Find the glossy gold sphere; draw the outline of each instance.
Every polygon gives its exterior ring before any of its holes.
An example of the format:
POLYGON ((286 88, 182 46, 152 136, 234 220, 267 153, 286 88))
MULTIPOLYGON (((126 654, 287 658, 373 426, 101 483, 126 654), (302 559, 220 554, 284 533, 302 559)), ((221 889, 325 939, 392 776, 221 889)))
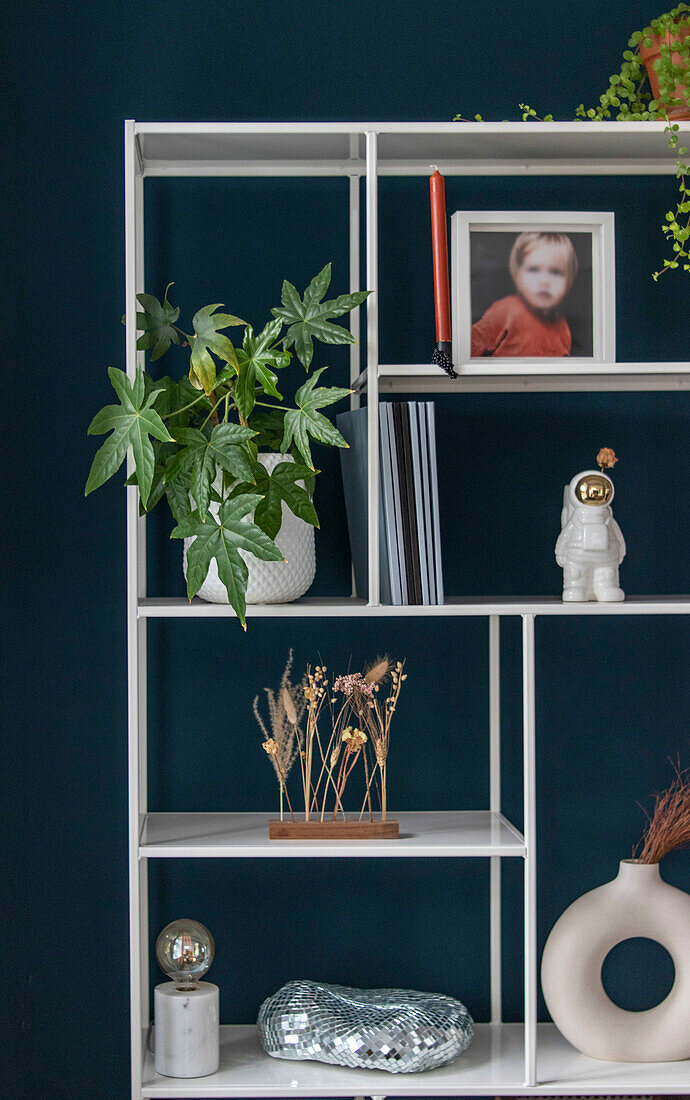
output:
POLYGON ((575 488, 575 496, 580 503, 588 505, 599 506, 607 504, 612 496, 612 484, 609 479, 602 475, 593 473, 586 475, 579 480, 575 488))

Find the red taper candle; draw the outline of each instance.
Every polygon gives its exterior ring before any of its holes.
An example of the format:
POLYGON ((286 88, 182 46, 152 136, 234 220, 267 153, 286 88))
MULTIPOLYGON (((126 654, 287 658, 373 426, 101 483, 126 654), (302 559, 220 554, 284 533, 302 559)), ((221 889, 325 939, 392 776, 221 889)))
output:
POLYGON ((446 215, 445 188, 444 179, 437 168, 430 177, 430 194, 435 307, 436 333, 437 342, 450 345, 451 334, 446 215))

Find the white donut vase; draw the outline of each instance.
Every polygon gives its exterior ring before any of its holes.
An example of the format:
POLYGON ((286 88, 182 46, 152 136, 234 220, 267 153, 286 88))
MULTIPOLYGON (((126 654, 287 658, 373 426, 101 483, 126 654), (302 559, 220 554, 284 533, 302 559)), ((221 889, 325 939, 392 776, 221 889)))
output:
POLYGON ((634 860, 623 860, 617 878, 577 899, 555 923, 544 949, 541 974, 544 997, 554 1023, 569 1042, 587 1056, 608 1061, 649 1062, 683 1060, 690 1057, 690 895, 662 881, 658 864, 642 864, 634 860), (644 937, 659 942, 671 955, 675 968, 675 983, 663 1002, 646 1011, 630 1011, 620 1008, 607 996, 602 983, 602 966, 609 951, 622 941, 634 937, 644 937))

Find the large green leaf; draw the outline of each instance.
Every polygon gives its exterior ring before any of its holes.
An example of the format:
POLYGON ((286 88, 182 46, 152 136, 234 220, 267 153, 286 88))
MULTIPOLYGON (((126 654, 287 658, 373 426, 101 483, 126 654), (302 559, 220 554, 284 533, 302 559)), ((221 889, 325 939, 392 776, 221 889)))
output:
POLYGON ((324 302, 320 301, 330 284, 332 266, 329 262, 309 284, 302 300, 294 286, 286 280, 283 284, 281 299, 282 305, 271 310, 275 317, 289 326, 284 341, 285 349, 294 345, 296 353, 307 371, 310 366, 313 356, 313 337, 330 344, 340 344, 353 343, 355 338, 350 332, 341 326, 330 324, 329 320, 348 312, 366 300, 369 291, 362 291, 342 295, 335 299, 324 302))
MULTIPOLYGON (((159 502, 165 492, 165 467, 157 461, 155 462, 152 486, 149 495, 146 510, 151 511, 159 502)), ((143 502, 140 502, 140 512, 143 511, 143 502)))
POLYGON ((205 416, 210 407, 208 399, 192 386, 187 376, 183 376, 178 382, 168 376, 164 376, 153 384, 144 376, 151 390, 157 390, 155 405, 156 410, 166 419, 169 430, 173 432, 177 429, 188 426, 191 412, 195 410, 205 416), (195 403, 192 410, 187 407, 193 402, 195 403))
POLYGON ((170 347, 171 342, 180 345, 179 335, 173 326, 179 317, 179 308, 172 307, 167 298, 168 290, 174 284, 170 283, 166 289, 162 305, 154 296, 143 293, 137 295, 137 300, 143 308, 144 312, 137 312, 137 330, 143 330, 137 341, 137 346, 139 350, 153 349, 151 359, 155 360, 161 357, 170 347))
POLYGON ((347 442, 331 422, 317 410, 332 404, 349 395, 352 391, 346 388, 330 387, 315 387, 316 382, 326 367, 318 369, 295 394, 296 409, 286 409, 284 416, 284 431, 281 447, 282 452, 288 451, 293 439, 300 453, 309 467, 314 470, 309 441, 309 436, 323 443, 342 448, 348 447, 347 442))
POLYGON ((246 420, 254 407, 257 384, 264 392, 282 401, 282 397, 277 388, 278 377, 271 368, 280 369, 288 365, 291 356, 281 348, 272 347, 284 325, 279 318, 267 324, 260 334, 254 336, 251 326, 247 326, 241 349, 237 349, 237 367, 238 377, 234 394, 236 403, 242 417, 246 420))
POLYGON ((253 465, 255 486, 242 483, 233 489, 233 496, 252 491, 260 493, 263 498, 256 507, 254 520, 270 538, 275 539, 282 525, 282 504, 283 500, 297 517, 314 526, 319 527, 318 518, 310 494, 304 487, 297 484, 298 481, 310 482, 313 477, 313 470, 298 463, 286 461, 278 464, 270 474, 259 461, 253 465))
MULTIPOLYGON (((185 407, 196 398, 199 403, 197 407, 205 411, 209 408, 209 401, 192 388, 186 375, 178 383, 166 375, 155 383, 145 371, 144 376, 146 397, 154 393, 154 408, 166 422, 167 431, 174 431, 189 424, 191 410, 185 407)), ((140 499, 140 514, 144 514, 155 507, 166 492, 166 475, 168 466, 171 460, 179 451, 179 446, 174 442, 161 442, 156 437, 152 440, 154 451, 155 463, 153 480, 146 508, 140 499)), ((127 485, 138 485, 136 468, 126 481, 127 485)), ((187 488, 187 512, 191 511, 187 488)))
POLYGON ((203 516, 207 512, 211 497, 211 489, 218 466, 229 472, 236 478, 253 483, 253 471, 249 456, 243 446, 255 434, 251 429, 232 423, 225 423, 215 426, 209 436, 199 429, 185 428, 176 431, 176 441, 183 446, 168 466, 166 480, 186 484, 203 516))
POLYGON ((165 492, 170 510, 177 524, 187 519, 193 510, 190 500, 188 485, 183 477, 171 477, 166 468, 164 483, 165 492))
POLYGON ((95 455, 85 489, 86 496, 106 481, 118 470, 125 458, 128 448, 132 447, 136 467, 137 481, 142 502, 147 507, 154 477, 155 459, 154 450, 150 436, 167 443, 173 440, 159 415, 152 407, 157 395, 155 389, 146 396, 143 371, 138 367, 133 386, 125 373, 116 368, 109 368, 108 372, 111 382, 120 400, 120 404, 105 406, 93 419, 88 430, 90 435, 112 432, 95 455))
MULTIPOLYGON (((167 292, 172 283, 166 289, 163 304, 155 296, 143 293, 137 295, 137 300, 144 308, 136 313, 137 331, 141 333, 137 340, 137 350, 153 349, 151 360, 159 359, 168 349, 171 343, 180 344, 180 336, 174 324, 179 318, 179 308, 171 305, 167 298, 167 292)), ((122 314, 122 323, 126 325, 126 314, 122 314)))
POLYGON ((218 519, 207 513, 203 520, 197 510, 177 525, 170 535, 174 538, 194 538, 187 553, 187 593, 190 601, 205 581, 211 561, 215 558, 220 579, 226 588, 229 601, 246 630, 246 603, 245 599, 248 576, 247 567, 238 550, 244 550, 265 561, 285 561, 282 553, 260 527, 246 518, 262 499, 257 494, 243 494, 225 502, 220 509, 218 519))
POLYGON ((235 350, 231 341, 221 330, 231 326, 240 326, 246 323, 232 315, 221 313, 214 314, 215 310, 220 308, 221 302, 201 308, 195 315, 193 319, 194 334, 192 338, 192 347, 190 373, 190 381, 195 388, 204 390, 207 395, 213 391, 216 379, 216 366, 211 351, 225 362, 237 369, 237 360, 235 350))
POLYGON ((262 408, 258 411, 256 407, 248 422, 249 426, 258 433, 253 441, 259 448, 280 452, 282 439, 284 432, 284 420, 285 410, 280 408, 274 408, 270 410, 262 408))
MULTIPOLYGON (((154 438, 153 443, 155 464, 152 483, 146 507, 145 508, 140 495, 139 506, 139 514, 144 515, 147 511, 151 511, 159 502, 166 490, 165 481, 165 465, 161 457, 171 445, 162 443, 154 438)), ((138 485, 136 468, 127 479, 125 485, 138 485)))

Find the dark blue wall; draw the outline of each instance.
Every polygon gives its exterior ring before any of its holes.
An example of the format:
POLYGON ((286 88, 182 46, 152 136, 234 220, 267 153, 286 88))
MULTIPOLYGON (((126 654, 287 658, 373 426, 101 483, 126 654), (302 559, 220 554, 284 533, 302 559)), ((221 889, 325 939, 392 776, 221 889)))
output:
MULTIPOLYGON (((632 29, 657 13, 640 0, 571 5, 506 3, 489 23, 484 5, 461 2, 183 2, 47 4, 10 5, 3 22, 7 127, 3 213, 10 257, 4 273, 6 556, 4 777, 11 835, 2 882, 7 912, 5 998, 15 1016, 16 1097, 128 1096, 124 498, 119 478, 84 502, 83 487, 94 448, 84 431, 95 410, 109 399, 106 365, 123 365, 123 235, 122 124, 124 119, 446 119, 456 113, 515 118, 521 99, 567 119, 581 99, 595 100, 632 29)), ((299 666, 319 653, 332 668, 388 650, 407 658, 409 675, 391 757, 390 804, 402 808, 481 806, 486 792, 486 623, 447 619, 437 624, 258 620, 244 636, 235 622, 151 623, 151 807, 177 810, 270 808, 276 795, 249 709, 254 693, 278 677, 290 645, 299 666)), ((438 408, 447 590, 453 594, 557 593, 560 579, 553 558, 563 483, 605 443, 618 451, 616 513, 629 545, 622 581, 630 593, 687 592, 688 486, 686 395, 442 396, 438 408)), ((263 996, 291 977, 439 989, 462 997, 479 1020, 487 1017, 487 873, 480 861, 333 862, 167 862, 152 869, 152 933, 179 914, 193 914, 213 928, 219 954, 211 975, 221 986, 225 1022, 251 1021, 263 996)), ((644 825, 638 805, 669 778, 668 756, 688 758, 687 625, 678 618, 547 620, 538 624, 539 940, 571 899, 612 876, 644 825)), ((347 279, 346 196, 343 181, 156 181, 148 183, 147 286, 157 294, 171 278, 185 313, 213 300, 261 325, 285 275, 300 284, 331 258, 339 290, 347 279)), ((658 224, 673 195, 671 179, 448 180, 449 208, 614 209, 617 221, 617 337, 621 359, 688 359, 687 278, 670 275, 658 286, 648 276, 662 253, 658 224)), ((433 314, 426 183, 421 180, 384 180, 381 189, 381 358, 422 362, 431 347, 433 314)), ((344 593, 350 576, 336 456, 321 453, 317 593, 344 593)), ((519 636, 512 622, 504 630, 505 809, 520 823, 519 636)), ((505 871, 505 1016, 517 1020, 521 1010, 521 868, 510 862, 505 871)), ((151 591, 180 594, 179 547, 170 547, 166 517, 152 519, 151 591)), ((641 962, 637 979, 624 956, 606 975, 612 989, 627 1003, 658 994, 666 978, 653 959, 641 962)), ((684 854, 667 861, 668 880, 690 888, 690 859, 684 854)), ((325 350, 334 381, 347 376, 342 349, 325 350)))

